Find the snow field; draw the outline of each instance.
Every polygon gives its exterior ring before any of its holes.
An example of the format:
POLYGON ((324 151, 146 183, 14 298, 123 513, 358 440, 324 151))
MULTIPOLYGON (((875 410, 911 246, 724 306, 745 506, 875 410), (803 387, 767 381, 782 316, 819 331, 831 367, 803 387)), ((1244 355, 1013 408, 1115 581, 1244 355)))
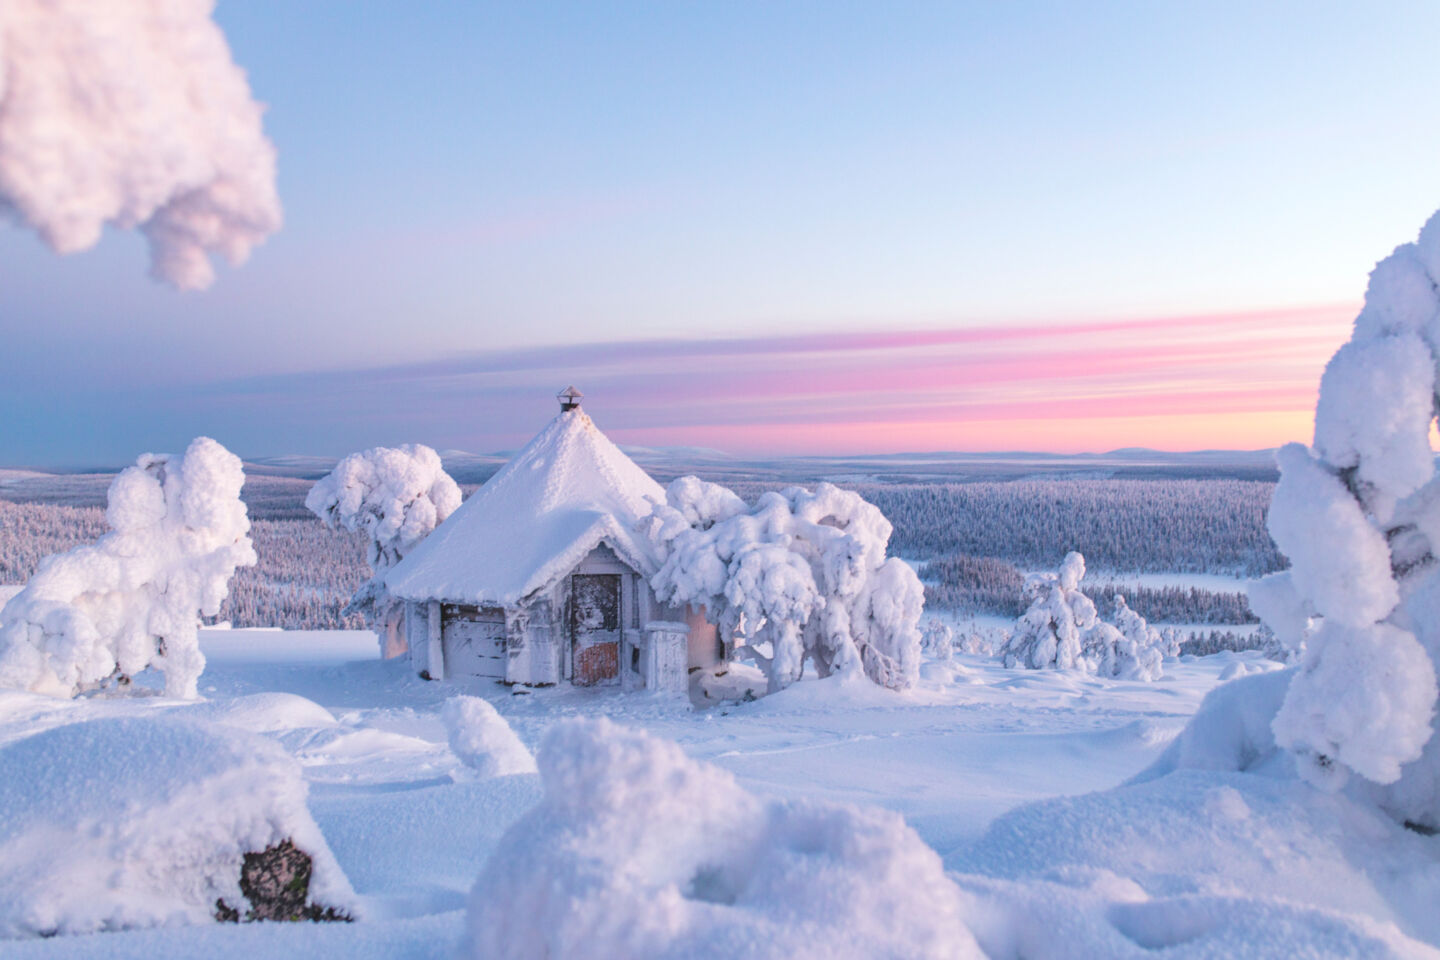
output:
POLYGON ((241 726, 293 756, 309 786, 309 810, 354 889, 362 923, 194 926, 5 942, 13 957, 252 957, 302 952, 313 957, 455 957, 464 943, 488 945, 489 903, 535 894, 543 860, 557 897, 527 901, 547 920, 517 926, 512 957, 540 931, 561 946, 584 930, 618 956, 688 956, 728 944, 732 955, 834 956, 843 936, 856 936, 872 956, 1106 957, 1175 956, 1437 956, 1424 908, 1438 891, 1435 840, 1398 827, 1363 797, 1324 795, 1263 761, 1254 740, 1277 702, 1244 687, 1284 682, 1279 666, 1252 653, 1167 661, 1163 679, 1143 684, 1069 672, 1006 670, 993 660, 959 654, 937 675, 900 694, 864 681, 806 679, 759 701, 704 711, 589 690, 552 688, 518 696, 490 681, 433 685, 375 658, 373 636, 204 630, 206 702, 185 704, 159 697, 62 701, 20 693, 0 695, 0 744, 94 717, 174 717, 241 726), (541 772, 485 778, 449 748, 445 702, 458 695, 484 698, 540 761, 541 772), (1220 733, 1210 726, 1237 711, 1208 706, 1209 721, 1176 738, 1225 673, 1248 675, 1233 686, 1254 709, 1220 733), (605 926, 593 911, 601 904, 640 924, 605 926), (867 910, 883 907, 912 921, 882 927, 867 910), (818 903, 856 904, 820 917, 808 909, 818 903), (629 953, 622 938, 628 932, 653 938, 629 953), (901 878, 878 889, 873 880, 903 866, 901 878))

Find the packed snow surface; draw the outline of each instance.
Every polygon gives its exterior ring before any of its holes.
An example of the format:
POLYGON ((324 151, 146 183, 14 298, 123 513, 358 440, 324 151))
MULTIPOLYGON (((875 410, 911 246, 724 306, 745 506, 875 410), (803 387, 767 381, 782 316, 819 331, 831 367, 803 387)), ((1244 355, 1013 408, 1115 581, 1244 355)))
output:
POLYGON ((150 243, 153 275, 182 289, 206 288, 215 277, 209 255, 218 253, 236 265, 281 224, 274 148, 262 131, 262 112, 212 15, 213 0, 6 0, 0 7, 0 214, 10 213, 34 229, 57 252, 70 254, 96 245, 105 225, 140 229, 150 243))
MULTIPOLYGON (((1399 826, 1397 795, 1371 796, 1360 777, 1339 794, 1322 793, 1297 778, 1290 753, 1275 746, 1269 726, 1292 674, 1253 653, 1168 661, 1160 682, 1139 683, 1072 672, 1007 670, 995 660, 956 652, 948 662, 928 660, 914 689, 899 693, 862 681, 806 679, 758 701, 703 710, 605 691, 556 688, 517 694, 489 680, 427 683, 376 657, 371 634, 207 629, 200 638, 209 662, 198 703, 148 695, 64 700, 0 691, 0 751, 85 721, 127 719, 228 729, 289 756, 308 785, 308 809, 355 894, 357 924, 200 924, 4 942, 5 957, 236 958, 301 955, 316 958, 453 958, 478 936, 471 891, 506 871, 518 879, 496 895, 539 897, 550 924, 503 921, 523 942, 576 936, 586 904, 607 903, 665 950, 711 950, 706 929, 741 955, 808 946, 787 923, 813 931, 815 951, 853 933, 883 956, 913 956, 929 930, 949 933, 954 954, 1001 958, 1146 957, 1436 957, 1440 840, 1399 826), (547 773, 482 776, 453 748, 445 703, 458 695, 485 700, 547 773), (563 878, 590 877, 596 884, 540 891, 532 865, 496 852, 534 850, 563 878), (882 907, 914 921, 882 930, 874 918, 882 907), (888 864, 905 866, 900 880, 883 884, 888 864), (815 903, 841 904, 846 908, 818 918, 815 903), (660 930, 647 918, 664 914, 677 924, 660 930)), ((624 937, 627 930, 599 925, 595 937, 624 937)))
POLYGON ((602 540, 645 575, 657 567, 653 546, 635 528, 650 511, 650 500, 664 500, 664 490, 600 431, 582 409, 562 412, 384 578, 392 595, 413 600, 442 599, 446 601, 508 606, 547 586, 570 570, 602 540))

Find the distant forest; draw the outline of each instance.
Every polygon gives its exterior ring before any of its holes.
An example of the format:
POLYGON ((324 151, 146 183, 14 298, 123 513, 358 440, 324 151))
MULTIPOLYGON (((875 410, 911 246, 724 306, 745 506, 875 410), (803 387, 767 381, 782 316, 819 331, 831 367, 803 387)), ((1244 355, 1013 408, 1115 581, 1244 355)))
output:
MULTIPOLYGON (((894 524, 891 553, 922 563, 928 605, 961 612, 1018 615, 1023 570, 1053 569, 1069 550, 1080 550, 1091 569, 1112 573, 1203 572, 1256 576, 1285 566, 1264 528, 1272 482, 1228 479, 1106 479, 1073 478, 970 482, 844 484, 877 505, 894 524)), ((241 626, 277 626, 295 629, 359 628, 361 620, 339 615, 351 593, 369 577, 360 537, 326 530, 302 505, 310 480, 260 476, 248 478, 243 495, 250 509, 259 566, 238 571, 220 618, 241 626)), ((23 490, 0 487, 0 520, 0 583, 24 583, 44 557, 103 535, 105 478, 57 477, 48 485, 26 484, 23 490)), ((1242 595, 1193 589, 1124 587, 1092 590, 1096 604, 1107 610, 1117 591, 1142 615, 1159 622, 1238 624, 1255 622, 1242 595)), ((741 481, 729 484, 747 499, 783 483, 741 481)))

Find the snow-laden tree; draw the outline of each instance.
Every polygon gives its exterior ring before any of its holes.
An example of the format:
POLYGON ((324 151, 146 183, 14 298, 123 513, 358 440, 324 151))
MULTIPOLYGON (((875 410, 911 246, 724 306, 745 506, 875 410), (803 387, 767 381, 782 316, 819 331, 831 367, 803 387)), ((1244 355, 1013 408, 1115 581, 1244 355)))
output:
POLYGON ((95 542, 46 559, 21 592, 0 611, 0 686, 68 696, 107 681, 125 682, 150 666, 163 672, 167 696, 194 698, 205 660, 198 647, 199 616, 217 614, 235 569, 257 561, 248 533, 250 524, 240 493, 244 480, 241 461, 213 439, 201 437, 192 442, 183 457, 147 454, 117 476, 109 488, 106 518, 112 530, 95 542))
POLYGON ((1026 580, 1025 591, 1028 607, 1018 620, 1000 654, 1007 667, 1073 669, 1080 665, 1083 636, 1098 620, 1095 604, 1078 589, 1085 572, 1084 557, 1072 551, 1064 559, 1057 573, 1032 574, 1026 580))
POLYGON ((1385 804, 1402 819, 1440 827, 1440 749, 1432 736, 1437 696, 1435 661, 1440 650, 1440 492, 1429 437, 1436 410, 1436 373, 1440 350, 1440 217, 1438 213, 1424 226, 1416 243, 1403 244, 1375 267, 1351 339, 1336 352, 1321 378, 1313 447, 1290 443, 1277 454, 1281 473, 1268 516, 1269 531, 1292 568, 1261 580, 1249 593, 1254 610, 1287 648, 1305 650, 1273 725, 1276 743, 1293 753, 1303 774, 1315 784, 1338 789, 1353 771, 1375 784, 1385 804))
POLYGON ((1106 677, 1151 681, 1161 676, 1165 640, 1118 596, 1115 608, 1116 624, 1101 621, 1095 603, 1079 588, 1085 574, 1085 559, 1079 552, 1071 552, 1065 557, 1057 573, 1032 574, 1026 581, 1026 595, 1030 605, 1017 621, 1000 654, 1006 666, 1034 669, 1076 669, 1106 677))
POLYGON ((355 592, 342 614, 363 614, 384 645, 387 633, 398 607, 384 586, 384 576, 458 507, 463 499, 457 483, 445 472, 439 455, 429 446, 409 444, 396 448, 378 447, 348 455, 309 491, 304 505, 329 527, 363 533, 367 539, 367 560, 373 576, 355 592))
POLYGON ((724 635, 744 640, 738 654, 754 659, 766 672, 771 693, 798 680, 808 658, 820 676, 864 674, 877 683, 897 690, 914 684, 920 661, 919 621, 924 601, 923 588, 910 566, 885 555, 893 527, 878 509, 856 494, 823 482, 813 491, 798 487, 763 494, 751 505, 720 485, 685 476, 670 483, 664 503, 656 503, 644 525, 663 562, 651 583, 662 602, 705 607, 724 635))

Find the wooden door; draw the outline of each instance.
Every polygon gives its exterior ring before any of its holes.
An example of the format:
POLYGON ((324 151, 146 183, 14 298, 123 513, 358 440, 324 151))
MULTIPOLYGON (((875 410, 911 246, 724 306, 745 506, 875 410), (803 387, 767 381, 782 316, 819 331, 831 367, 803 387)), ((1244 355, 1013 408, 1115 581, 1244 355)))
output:
POLYGON ((447 610, 454 611, 442 619, 442 648, 446 675, 451 676, 469 675, 504 679, 506 674, 506 626, 503 611, 498 609, 450 608, 447 604, 447 610))
POLYGON ((574 574, 572 578, 571 616, 573 660, 572 683, 583 686, 619 683, 619 652, 621 636, 621 576, 617 574, 574 574))

